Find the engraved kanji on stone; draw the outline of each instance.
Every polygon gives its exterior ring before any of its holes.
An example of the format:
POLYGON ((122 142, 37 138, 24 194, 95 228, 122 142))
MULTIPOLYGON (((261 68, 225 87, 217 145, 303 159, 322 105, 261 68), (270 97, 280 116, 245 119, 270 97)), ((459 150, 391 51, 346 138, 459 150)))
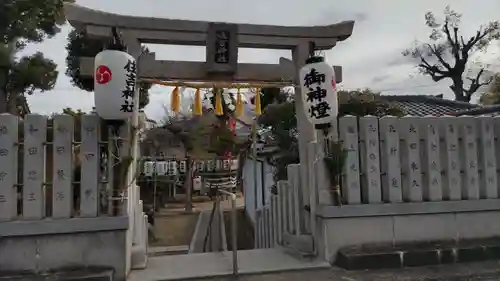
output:
POLYGON ((8 127, 7 126, 2 124, 1 126, 0 124, 0 135, 4 135, 9 133, 8 127))
POLYGON ((495 181, 494 180, 492 177, 488 177, 487 180, 488 183, 491 184, 495 181))
POLYGON ((368 129, 370 132, 375 132, 378 130, 371 124, 369 124, 368 129))
POLYGON ((390 150, 390 154, 391 156, 395 156, 397 151, 398 150, 394 147, 391 147, 390 150))
POLYGON ((87 153, 85 153, 84 156, 85 159, 88 160, 95 156, 95 154, 91 152, 87 153))
POLYGON ((377 173, 378 171, 377 166, 373 165, 371 166, 370 167, 370 173, 377 173))
POLYGON ((28 128, 28 132, 31 134, 37 133, 39 130, 38 128, 35 128, 31 123, 28 128))
POLYGON ((36 176, 38 175, 37 172, 37 171, 32 170, 28 172, 28 177, 26 177, 30 180, 37 180, 38 177, 36 176))
POLYGON ((3 203, 7 202, 5 195, 1 194, 0 195, 0 203, 3 203))
POLYGON ((412 171, 415 171, 419 169, 418 164, 415 162, 411 162, 410 166, 412 171))
POLYGON ((60 201, 64 199, 65 198, 64 193, 59 191, 60 192, 56 192, 56 200, 60 201))
POLYGON ((31 201, 36 201, 35 195, 34 192, 29 192, 27 195, 27 201, 33 202, 31 201))
POLYGON ((431 142, 430 149, 431 147, 431 151, 435 152, 437 149, 437 144, 435 142, 431 142))
POLYGON ((396 131, 395 127, 391 124, 391 125, 388 126, 388 131, 391 133, 395 133, 396 131))
POLYGON ((62 180, 66 177, 65 172, 63 169, 58 169, 57 171, 57 175, 58 179, 62 180))
POLYGON ((377 181, 372 179, 370 182, 370 186, 373 188, 379 187, 378 186, 378 182, 377 181))
POLYGON ((436 131, 434 125, 429 125, 429 127, 431 134, 434 134, 432 135, 436 134, 436 131))
POLYGON ((38 152, 38 148, 36 147, 32 147, 28 148, 28 154, 31 155, 36 155, 38 152))
POLYGON ((476 168, 476 163, 474 161, 470 161, 469 166, 469 168, 476 168))
POLYGON ((0 174, 0 181, 3 181, 7 175, 8 174, 4 171, 1 171, 0 174))
POLYGON ((410 124, 409 131, 411 133, 416 133, 416 129, 413 124, 410 124))
POLYGON ((453 125, 448 125, 448 129, 449 133, 453 133, 452 134, 456 131, 455 130, 453 125))
POLYGON ((88 188, 89 189, 86 189, 84 193, 86 198, 89 198, 92 194, 92 189, 88 188))
POLYGON ((355 130, 353 126, 348 126, 347 131, 349 134, 355 134, 355 130))
POLYGON ((449 150, 450 151, 456 151, 457 149, 457 145, 455 144, 451 144, 449 150))
POLYGON ((437 178, 433 178, 431 182, 432 185, 438 185, 438 183, 439 183, 437 178))
POLYGON ((430 165, 430 170, 434 171, 437 170, 437 165, 436 161, 432 161, 430 165))
POLYGON ((58 125, 56 130, 60 133, 63 134, 67 133, 68 132, 70 131, 64 126, 60 125, 58 125))
POLYGON ((9 149, 1 148, 0 151, 0 156, 7 156, 9 151, 7 150, 9 149))
POLYGON ((412 187, 419 187, 420 186, 418 182, 416 181, 418 180, 413 180, 412 183, 412 187))
POLYGON ((492 160, 488 160, 490 161, 487 161, 487 167, 490 168, 494 167, 493 161, 492 160))
POLYGON ((377 160, 377 157, 375 153, 370 153, 369 155, 369 159, 373 161, 377 160))
POLYGON ((94 133, 96 129, 95 127, 85 127, 83 128, 84 130, 87 134, 88 135, 90 135, 94 133))
POLYGON ((56 149, 57 154, 61 154, 65 153, 66 149, 64 146, 57 146, 56 149))
POLYGON ((392 178, 391 181, 391 187, 395 188, 399 188, 398 181, 396 178, 392 178))
POLYGON ((412 150, 417 149, 417 143, 410 143, 409 146, 410 150, 411 148, 412 150))
POLYGON ((357 171, 357 166, 354 164, 353 163, 350 167, 350 170, 353 171, 357 171))
POLYGON ((376 140, 372 139, 369 140, 369 145, 374 147, 375 145, 376 147, 376 140))

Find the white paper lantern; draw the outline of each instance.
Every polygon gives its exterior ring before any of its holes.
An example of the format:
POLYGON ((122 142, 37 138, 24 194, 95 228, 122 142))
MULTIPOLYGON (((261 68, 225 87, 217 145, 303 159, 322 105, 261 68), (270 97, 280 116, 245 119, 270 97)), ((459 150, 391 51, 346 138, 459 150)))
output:
POLYGON ((167 175, 172 176, 177 174, 178 172, 177 166, 177 162, 175 161, 169 161, 168 164, 168 168, 167 175))
POLYGON ((167 175, 167 162, 165 161, 160 161, 156 162, 156 174, 159 176, 163 176, 167 175))
POLYGON ((144 164, 144 168, 143 168, 145 176, 152 176, 155 172, 156 174, 156 165, 154 161, 145 161, 144 164))
POLYGON ((137 72, 137 66, 136 61, 132 56, 125 52, 114 50, 105 50, 96 55, 95 60, 94 89, 95 111, 101 118, 109 120, 123 120, 131 117, 134 107, 135 88, 137 72))
POLYGON ((299 74, 302 92, 303 108, 308 119, 312 124, 317 125, 330 123, 336 119, 338 114, 338 99, 337 95, 334 70, 332 66, 326 63, 322 57, 312 57, 306 60, 306 65, 302 67, 299 74))

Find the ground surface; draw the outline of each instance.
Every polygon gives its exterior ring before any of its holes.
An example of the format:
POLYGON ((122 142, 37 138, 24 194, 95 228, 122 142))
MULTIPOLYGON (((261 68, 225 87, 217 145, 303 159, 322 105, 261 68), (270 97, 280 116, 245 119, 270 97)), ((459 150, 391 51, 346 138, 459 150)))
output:
MULTIPOLYGON (((464 281, 469 280, 480 281, 487 281, 500 280, 500 265, 498 261, 488 262, 423 267, 391 270, 353 271, 349 272, 336 268, 326 269, 295 271, 291 271, 278 273, 254 275, 245 275, 239 276, 237 280, 242 281, 342 281, 418 281, 464 281)), ((236 280, 231 276, 225 277, 217 277, 205 279, 189 279, 193 281, 225 281, 236 280)))
MULTIPOLYGON (((177 195, 175 201, 167 203, 166 207, 161 209, 155 216, 155 220, 154 231, 156 240, 150 240, 150 246, 178 246, 189 245, 196 226, 199 212, 205 210, 211 210, 213 206, 213 202, 207 196, 197 196, 193 198, 194 212, 188 215, 184 210, 184 196, 182 195, 177 195)), ((231 209, 231 200, 226 200, 221 202, 222 207, 227 210, 231 209)), ((237 197, 237 205, 242 206, 244 201, 243 197, 237 197)))

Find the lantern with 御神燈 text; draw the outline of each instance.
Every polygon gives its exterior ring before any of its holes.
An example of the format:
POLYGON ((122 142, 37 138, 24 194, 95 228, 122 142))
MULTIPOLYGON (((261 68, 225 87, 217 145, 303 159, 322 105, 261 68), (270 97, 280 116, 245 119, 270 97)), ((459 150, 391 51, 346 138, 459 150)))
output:
POLYGON ((306 60, 306 65, 302 67, 299 73, 304 109, 306 115, 309 121, 316 126, 329 123, 335 120, 338 114, 338 99, 336 90, 336 86, 334 70, 332 66, 326 63, 323 57, 312 56, 306 60))
POLYGON ((135 90, 137 73, 137 69, 136 60, 129 54, 120 50, 105 50, 96 55, 95 60, 94 89, 95 111, 102 118, 108 120, 124 120, 130 118, 134 109, 135 90))

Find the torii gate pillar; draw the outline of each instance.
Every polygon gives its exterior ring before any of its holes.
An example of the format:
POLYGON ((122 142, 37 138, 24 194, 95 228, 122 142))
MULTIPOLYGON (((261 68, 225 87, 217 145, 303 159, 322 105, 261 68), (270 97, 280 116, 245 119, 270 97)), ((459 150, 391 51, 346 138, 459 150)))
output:
MULTIPOLYGON (((205 81, 258 82, 262 83, 281 82, 298 84, 298 71, 304 64, 310 52, 309 47, 312 42, 317 50, 327 50, 333 48, 337 42, 347 39, 352 33, 354 21, 347 21, 325 26, 299 27, 220 23, 126 16, 98 11, 67 3, 65 12, 70 24, 92 36, 108 37, 112 27, 118 27, 130 48, 133 44, 132 55, 137 57, 140 51, 140 43, 171 44, 207 47, 207 62, 169 61, 156 61, 154 53, 141 56, 138 63, 139 77, 188 81, 205 81), (292 50, 293 61, 281 58, 279 64, 261 64, 237 63, 238 47, 252 48, 283 49, 292 50), (222 57, 216 55, 222 53, 222 57)), ((297 110, 301 169, 300 173, 302 192, 300 198, 302 207, 309 206, 312 211, 307 211, 303 208, 300 223, 299 237, 303 234, 315 234, 315 226, 316 215, 314 211, 317 201, 316 192, 310 192, 312 187, 308 185, 313 172, 309 164, 315 155, 308 154, 308 144, 316 140, 316 133, 313 126, 308 122, 303 110, 297 110)), ((94 73, 93 58, 81 58, 81 74, 90 76, 94 73)), ((295 87, 295 98, 296 108, 303 107, 300 87, 295 87)), ((342 81, 341 67, 335 66, 337 84, 342 81)), ((308 243, 301 243, 311 250, 314 244, 311 238, 308 243)))

